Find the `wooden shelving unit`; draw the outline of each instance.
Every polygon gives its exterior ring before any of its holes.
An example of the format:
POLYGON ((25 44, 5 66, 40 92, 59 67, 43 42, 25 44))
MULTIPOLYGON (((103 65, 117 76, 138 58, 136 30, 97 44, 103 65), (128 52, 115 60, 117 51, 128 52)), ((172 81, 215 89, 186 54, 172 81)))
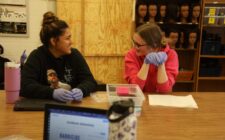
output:
POLYGON ((200 39, 201 40, 198 55, 199 53, 198 62, 196 86, 196 91, 208 91, 212 92, 225 91, 225 36, 225 1, 223 0, 203 0, 202 5, 202 16, 200 30, 201 30, 200 39))

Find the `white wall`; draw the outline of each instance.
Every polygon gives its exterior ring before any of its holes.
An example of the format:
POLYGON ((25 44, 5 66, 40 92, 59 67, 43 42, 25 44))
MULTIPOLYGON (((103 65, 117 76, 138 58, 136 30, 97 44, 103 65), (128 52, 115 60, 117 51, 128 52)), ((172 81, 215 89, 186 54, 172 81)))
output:
POLYGON ((41 45, 39 37, 39 34, 41 27, 42 18, 44 13, 48 11, 53 11, 54 13, 56 8, 55 4, 56 4, 55 0, 28 0, 28 14, 29 22, 28 20, 29 28, 29 36, 27 37, 8 37, 0 36, 0 44, 2 44, 4 48, 4 54, 3 56, 8 58, 11 60, 15 61, 19 61, 20 57, 20 56, 25 49, 26 49, 27 56, 28 55, 29 55, 31 51, 41 45))

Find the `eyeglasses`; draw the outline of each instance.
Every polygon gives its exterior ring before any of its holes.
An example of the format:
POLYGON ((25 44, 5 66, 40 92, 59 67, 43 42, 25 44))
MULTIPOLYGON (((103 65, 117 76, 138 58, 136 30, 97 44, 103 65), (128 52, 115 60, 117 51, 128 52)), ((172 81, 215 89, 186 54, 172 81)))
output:
POLYGON ((132 39, 132 43, 134 47, 139 48, 143 46, 146 46, 148 44, 139 44, 132 39))

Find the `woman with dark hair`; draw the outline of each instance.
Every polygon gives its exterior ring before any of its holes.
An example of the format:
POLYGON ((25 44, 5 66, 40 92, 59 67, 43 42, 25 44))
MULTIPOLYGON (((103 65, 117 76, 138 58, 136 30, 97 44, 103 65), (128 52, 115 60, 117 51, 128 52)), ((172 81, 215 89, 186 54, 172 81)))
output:
POLYGON ((157 4, 155 3, 150 3, 148 7, 148 14, 149 18, 148 21, 149 23, 153 23, 156 22, 157 8, 157 4))
POLYGON ((158 6, 157 19, 156 18, 157 22, 163 22, 161 23, 165 22, 166 16, 166 9, 167 7, 165 3, 160 3, 158 6))
POLYGON ((180 14, 179 12, 180 15, 179 16, 180 20, 178 20, 182 23, 188 23, 189 21, 189 13, 190 7, 189 9, 189 4, 185 3, 183 3, 180 7, 180 14))
POLYGON ((179 39, 180 35, 178 30, 173 28, 172 27, 169 31, 169 33, 168 37, 170 41, 168 44, 170 45, 170 48, 174 49, 179 47, 179 39))
POLYGON ((194 24, 198 24, 199 23, 199 19, 201 10, 201 7, 199 3, 196 3, 192 5, 192 7, 191 14, 192 12, 191 17, 191 22, 194 24))
POLYGON ((192 29, 194 30, 191 30, 187 32, 186 31, 186 36, 187 36, 185 40, 184 41, 184 47, 187 48, 192 49, 197 48, 198 33, 198 30, 196 29, 192 29))
POLYGON ((145 23, 147 19, 146 20, 147 16, 147 4, 141 1, 139 2, 137 2, 136 7, 136 12, 135 10, 136 15, 135 13, 135 19, 136 27, 137 27, 145 23))
POLYGON ((145 24, 137 28, 136 32, 133 36, 133 44, 134 48, 133 48, 126 54, 125 59, 125 79, 128 83, 133 84, 138 84, 144 92, 158 92, 163 93, 172 91, 172 88, 175 82, 175 79, 178 73, 178 57, 176 52, 172 49, 164 42, 161 30, 159 26, 153 23, 145 24))
POLYGON ((52 12, 48 12, 44 14, 42 25, 42 28, 40 32, 40 38, 43 45, 32 51, 23 67, 22 71, 21 80, 21 88, 20 95, 24 97, 35 98, 42 98, 53 99, 64 102, 75 100, 80 100, 84 97, 90 95, 90 91, 91 92, 95 91, 96 86, 96 82, 85 60, 78 50, 74 48, 71 48, 72 43, 71 38, 71 33, 69 27, 65 21, 58 19, 52 12), (48 80, 48 74, 49 70, 54 70, 56 73, 59 81, 71 87, 70 89, 60 88, 62 87, 55 88, 51 86, 48 80))

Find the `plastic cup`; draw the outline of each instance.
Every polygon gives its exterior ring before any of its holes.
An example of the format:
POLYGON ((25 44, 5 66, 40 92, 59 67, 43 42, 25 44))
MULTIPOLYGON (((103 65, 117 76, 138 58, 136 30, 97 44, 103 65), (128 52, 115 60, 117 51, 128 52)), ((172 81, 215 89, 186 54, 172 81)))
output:
POLYGON ((20 86, 20 64, 17 64, 13 62, 6 62, 5 65, 5 76, 4 74, 5 81, 5 85, 6 99, 6 103, 12 104, 16 102, 19 98, 20 86))

